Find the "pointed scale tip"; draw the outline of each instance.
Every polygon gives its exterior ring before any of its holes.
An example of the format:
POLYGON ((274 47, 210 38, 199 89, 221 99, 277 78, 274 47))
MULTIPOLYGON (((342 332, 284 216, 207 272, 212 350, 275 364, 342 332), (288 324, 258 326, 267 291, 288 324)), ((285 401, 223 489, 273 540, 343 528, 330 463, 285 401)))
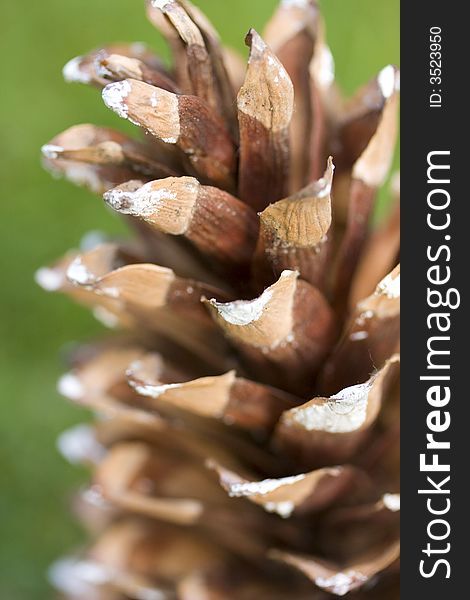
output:
POLYGON ((64 153, 64 148, 60 146, 52 144, 46 144, 41 147, 41 152, 44 157, 51 160, 55 160, 60 158, 60 154, 64 153))
POLYGON ((90 76, 85 71, 81 69, 81 65, 84 59, 84 56, 78 56, 73 58, 64 65, 62 72, 65 81, 72 83, 83 83, 88 84, 91 80, 90 76))
MULTIPOLYGON (((108 84, 102 91, 102 97, 106 106, 112 110, 119 116, 144 129, 167 144, 177 144, 181 135, 180 112, 179 102, 181 97, 173 93, 138 80, 132 78, 108 84)), ((194 117, 191 121, 192 128, 196 126, 194 117)), ((192 102, 197 101, 194 96, 188 96, 192 102)), ((194 149, 186 152, 191 154, 198 153, 194 149)), ((203 117, 199 114, 197 120, 203 117)))
POLYGON ((171 177, 155 181, 151 181, 144 185, 138 185, 138 182, 129 182, 106 192, 103 197, 106 203, 117 212, 141 218, 161 231, 175 235, 180 235, 185 233, 190 223, 200 186, 199 182, 193 177, 171 177))
POLYGON ((268 303, 272 297, 272 292, 268 289, 263 292, 258 298, 249 301, 241 300, 228 303, 223 303, 217 302, 214 298, 208 301, 217 311, 222 318, 229 323, 235 325, 244 326, 258 321, 268 303))
POLYGON ((266 43, 258 32, 252 27, 248 32, 246 36, 245 41, 246 45, 250 48, 250 53, 249 62, 253 59, 260 59, 266 51, 268 47, 266 43))
POLYGON ((330 195, 331 191, 333 178, 335 167, 332 156, 329 156, 327 162, 327 166, 324 174, 322 178, 318 181, 319 187, 317 194, 317 196, 321 198, 330 195))
MULTIPOLYGON (((299 275, 297 271, 284 270, 281 274, 279 280, 269 287, 258 297, 252 300, 238 300, 226 303, 217 302, 215 299, 211 299, 207 302, 215 308, 219 316, 228 323, 234 325, 243 326, 250 325, 259 320, 269 305, 273 298, 275 290, 279 285, 281 281, 285 282, 290 289, 294 285, 299 275)), ((285 290, 284 283, 281 288, 285 290)))
POLYGON ((312 401, 293 409, 285 414, 285 422, 295 423, 307 431, 320 431, 330 433, 349 433, 357 430, 366 422, 369 393, 371 389, 371 383, 367 382, 346 388, 339 393, 322 402, 312 401))
POLYGON ((142 182, 134 181, 129 181, 127 183, 107 191, 103 196, 104 201, 114 210, 122 214, 136 216, 144 218, 157 212, 161 197, 152 193, 152 189, 151 182, 142 186, 142 182))
POLYGON ((273 349, 287 339, 292 332, 293 320, 292 310, 294 297, 297 285, 298 272, 285 270, 274 284, 270 286, 258 297, 252 300, 240 300, 224 303, 218 302, 214 299, 204 301, 211 307, 213 315, 225 333, 237 340, 260 348, 273 349))
POLYGON ((163 384, 152 379, 148 382, 145 375, 140 373, 140 365, 135 363, 127 372, 129 385, 141 396, 159 400, 189 412, 205 417, 222 419, 231 400, 231 391, 236 379, 235 371, 230 371, 222 375, 205 377, 179 383, 169 383, 163 384))

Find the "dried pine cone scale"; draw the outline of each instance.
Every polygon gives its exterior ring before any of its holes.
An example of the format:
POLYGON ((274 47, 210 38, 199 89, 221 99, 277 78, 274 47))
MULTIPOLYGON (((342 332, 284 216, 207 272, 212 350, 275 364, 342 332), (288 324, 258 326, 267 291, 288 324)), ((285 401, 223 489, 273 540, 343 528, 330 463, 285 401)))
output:
POLYGON ((53 565, 50 578, 65 598, 95 600, 185 600, 322 599, 349 594, 357 599, 398 598, 399 522, 399 266, 399 185, 394 179, 391 212, 373 232, 369 221, 377 194, 388 176, 396 139, 399 72, 389 65, 347 102, 337 88, 320 12, 315 0, 282 1, 262 35, 252 29, 247 36, 248 64, 224 46, 207 18, 187 0, 148 0, 147 17, 166 38, 174 56, 171 71, 142 44, 114 44, 73 59, 64 68, 65 79, 101 87, 105 105, 144 132, 139 139, 93 125, 77 125, 58 135, 42 148, 45 166, 76 184, 86 186, 126 219, 137 235, 134 242, 108 242, 72 252, 37 273, 38 282, 49 291, 59 291, 90 308, 105 325, 125 331, 75 351, 58 388, 65 397, 92 410, 96 422, 63 433, 59 447, 69 460, 89 465, 92 473, 91 485, 76 496, 75 511, 94 540, 82 551, 53 565))

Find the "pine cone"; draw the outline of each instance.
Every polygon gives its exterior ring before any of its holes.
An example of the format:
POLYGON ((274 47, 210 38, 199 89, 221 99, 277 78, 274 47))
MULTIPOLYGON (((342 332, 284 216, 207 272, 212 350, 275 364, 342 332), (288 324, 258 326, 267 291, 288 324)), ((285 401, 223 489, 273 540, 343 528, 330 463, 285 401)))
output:
POLYGON ((70 253, 52 266, 38 270, 37 279, 45 289, 61 291, 91 308, 98 319, 122 332, 74 351, 70 371, 58 382, 62 395, 94 411, 96 422, 67 431, 58 442, 66 457, 91 466, 92 485, 77 496, 75 510, 94 538, 89 547, 52 567, 52 579, 65 598, 158 600, 178 598, 184 600, 323 599, 334 595, 373 599, 398 598, 399 514, 399 400, 398 396, 399 342, 399 187, 393 179, 391 210, 383 222, 371 232, 370 220, 377 194, 388 176, 396 139, 399 72, 389 65, 349 101, 344 101, 334 81, 333 64, 316 0, 283 0, 261 37, 254 29, 248 33, 249 60, 246 71, 240 56, 224 47, 209 21, 187 0, 148 0, 147 15, 169 42, 174 60, 171 71, 142 44, 114 44, 69 61, 64 70, 66 79, 99 86, 106 106, 144 131, 139 138, 89 124, 72 127, 43 147, 45 167, 102 196, 109 207, 122 214, 136 233, 135 241, 102 242, 70 253))

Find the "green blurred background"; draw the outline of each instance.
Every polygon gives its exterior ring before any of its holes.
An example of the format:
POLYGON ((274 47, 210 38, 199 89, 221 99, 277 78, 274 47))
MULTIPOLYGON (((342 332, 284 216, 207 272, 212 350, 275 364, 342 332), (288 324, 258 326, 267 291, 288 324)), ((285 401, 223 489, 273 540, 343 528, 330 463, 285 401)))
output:
MULTIPOLYGON (((45 293, 33 283, 34 271, 77 244, 83 233, 91 229, 115 233, 123 231, 121 224, 105 209, 99 199, 62 181, 56 181, 40 169, 39 147, 62 129, 81 122, 121 126, 122 122, 102 105, 98 90, 62 82, 61 68, 69 58, 108 41, 144 41, 167 55, 160 37, 145 20, 142 0, 42 0, 38 2, 2 2, 2 32, 0 39, 2 67, 2 90, 0 96, 0 125, 2 201, 0 224, 1 297, 0 302, 1 351, 0 360, 1 401, 0 408, 0 599, 5 600, 26 600, 52 597, 44 573, 53 559, 85 538, 68 513, 68 502, 73 489, 86 479, 86 473, 67 464, 58 454, 54 443, 59 432, 87 415, 57 396, 54 384, 61 371, 60 351, 71 340, 84 340, 100 331, 100 327, 88 314, 65 299, 45 293)), ((399 0, 322 0, 328 26, 328 39, 335 56, 338 80, 348 93, 375 74, 387 62, 399 62, 399 0)), ((260 29, 276 4, 275 0, 198 0, 199 6, 204 9, 223 35, 226 42, 244 52, 243 37, 250 26, 260 29)))

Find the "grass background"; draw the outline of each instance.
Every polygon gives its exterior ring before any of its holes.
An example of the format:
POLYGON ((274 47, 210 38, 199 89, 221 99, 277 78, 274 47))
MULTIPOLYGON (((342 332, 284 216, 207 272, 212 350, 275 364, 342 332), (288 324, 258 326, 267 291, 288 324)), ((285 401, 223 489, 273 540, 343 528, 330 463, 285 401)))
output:
MULTIPOLYGON (((54 448, 58 432, 87 416, 57 396, 54 384, 61 371, 60 349, 72 340, 85 340, 102 329, 87 313, 61 297, 46 294, 33 283, 34 271, 77 244, 83 233, 91 229, 122 233, 122 226, 93 196, 62 181, 55 181, 40 168, 39 147, 54 135, 71 125, 83 122, 121 126, 120 120, 104 107, 96 90, 62 82, 61 67, 71 57, 108 41, 145 41, 165 53, 160 37, 145 20, 142 0, 42 0, 38 2, 3 2, 2 7, 3 32, 0 41, 2 88, 0 96, 0 165, 2 188, 0 228, 1 297, 0 302, 0 393, 0 599, 29 600, 52 597, 44 574, 50 561, 84 539, 68 512, 68 499, 74 488, 85 480, 85 472, 67 465, 54 448)), ((375 74, 387 62, 399 62, 399 0, 322 0, 328 26, 328 39, 335 55, 338 80, 348 93, 375 74)), ((223 35, 226 42, 244 52, 243 36, 251 25, 260 29, 275 5, 275 0, 198 0, 199 6, 204 9, 223 35)))

